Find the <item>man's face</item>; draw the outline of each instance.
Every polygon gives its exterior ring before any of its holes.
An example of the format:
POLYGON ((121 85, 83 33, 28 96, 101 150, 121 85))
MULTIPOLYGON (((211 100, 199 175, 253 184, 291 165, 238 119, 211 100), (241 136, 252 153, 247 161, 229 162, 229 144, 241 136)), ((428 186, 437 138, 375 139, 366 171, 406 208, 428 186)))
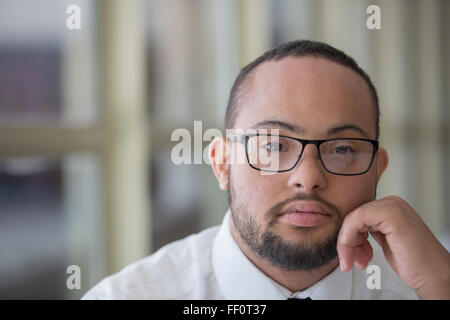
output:
MULTIPOLYGON (((230 164, 229 169, 230 207, 232 215, 232 230, 238 233, 245 244, 260 256, 278 266, 288 270, 314 269, 329 262, 336 257, 336 241, 344 216, 360 205, 374 199, 377 181, 376 160, 367 173, 355 176, 339 176, 327 172, 317 157, 317 148, 310 144, 304 150, 302 157, 293 170, 287 172, 265 175, 246 164, 230 164), (311 223, 296 223, 283 218, 283 213, 293 208, 303 208, 307 211, 326 211, 320 219, 312 218, 311 223)), ((265 130, 279 129, 279 134, 304 139, 359 138, 376 139, 375 109, 368 86, 360 76, 350 69, 325 59, 313 57, 288 57, 277 61, 266 62, 257 67, 247 81, 247 89, 239 106, 234 128, 265 130), (330 130, 344 126, 349 127, 330 134, 330 130), (365 134, 350 127, 359 127, 365 134)), ((245 147, 239 143, 233 143, 234 152, 245 147)))

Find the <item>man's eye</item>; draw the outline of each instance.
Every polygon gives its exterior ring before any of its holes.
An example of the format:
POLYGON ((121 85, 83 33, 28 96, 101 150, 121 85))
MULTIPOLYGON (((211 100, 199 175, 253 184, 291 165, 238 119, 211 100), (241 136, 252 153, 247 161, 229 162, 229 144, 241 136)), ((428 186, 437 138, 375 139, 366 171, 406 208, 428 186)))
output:
POLYGON ((267 144, 266 144, 265 148, 271 151, 284 151, 285 149, 285 148, 282 144, 278 143, 269 143, 267 144))
POLYGON ((345 154, 352 153, 354 152, 353 148, 352 148, 348 146, 341 146, 334 148, 332 151, 332 153, 339 154, 345 154))

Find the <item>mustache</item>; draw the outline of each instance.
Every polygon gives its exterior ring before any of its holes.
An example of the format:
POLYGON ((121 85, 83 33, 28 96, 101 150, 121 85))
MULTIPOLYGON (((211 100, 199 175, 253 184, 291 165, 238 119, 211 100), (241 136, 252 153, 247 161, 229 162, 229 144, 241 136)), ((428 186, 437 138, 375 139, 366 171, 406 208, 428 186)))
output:
POLYGON ((281 202, 275 205, 265 213, 266 218, 272 221, 276 220, 282 213, 281 211, 284 206, 291 202, 300 200, 307 201, 307 200, 311 201, 315 201, 319 202, 327 208, 331 214, 336 216, 340 221, 341 217, 340 212, 336 206, 315 194, 298 194, 281 202))

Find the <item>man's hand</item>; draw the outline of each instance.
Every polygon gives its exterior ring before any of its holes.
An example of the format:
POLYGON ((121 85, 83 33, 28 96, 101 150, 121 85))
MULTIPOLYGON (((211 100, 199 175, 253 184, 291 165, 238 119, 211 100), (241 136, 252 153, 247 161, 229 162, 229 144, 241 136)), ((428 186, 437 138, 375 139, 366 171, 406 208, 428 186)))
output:
POLYGON ((381 247, 388 262, 392 268, 407 285, 415 291, 420 299, 450 299, 450 254, 440 243, 414 210, 402 198, 391 196, 367 203, 350 212, 345 218, 339 234, 337 249, 342 270, 347 271, 351 269, 354 263, 359 269, 365 269, 373 256, 372 248, 367 239, 369 231, 381 247))

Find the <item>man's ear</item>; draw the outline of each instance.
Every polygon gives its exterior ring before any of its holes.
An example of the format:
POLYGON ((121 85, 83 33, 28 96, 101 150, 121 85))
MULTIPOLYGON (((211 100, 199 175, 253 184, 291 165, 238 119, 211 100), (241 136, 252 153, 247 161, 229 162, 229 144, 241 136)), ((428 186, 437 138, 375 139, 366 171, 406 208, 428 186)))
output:
POLYGON ((229 186, 228 185, 229 170, 228 157, 230 150, 230 142, 225 138, 221 136, 214 138, 211 142, 209 146, 209 151, 208 153, 210 162, 214 173, 219 183, 219 187, 223 190, 227 190, 229 186))
POLYGON ((377 172, 377 184, 378 184, 381 177, 386 168, 387 168, 389 160, 388 159, 388 155, 387 151, 383 148, 380 147, 378 151, 377 152, 376 160, 377 172))

